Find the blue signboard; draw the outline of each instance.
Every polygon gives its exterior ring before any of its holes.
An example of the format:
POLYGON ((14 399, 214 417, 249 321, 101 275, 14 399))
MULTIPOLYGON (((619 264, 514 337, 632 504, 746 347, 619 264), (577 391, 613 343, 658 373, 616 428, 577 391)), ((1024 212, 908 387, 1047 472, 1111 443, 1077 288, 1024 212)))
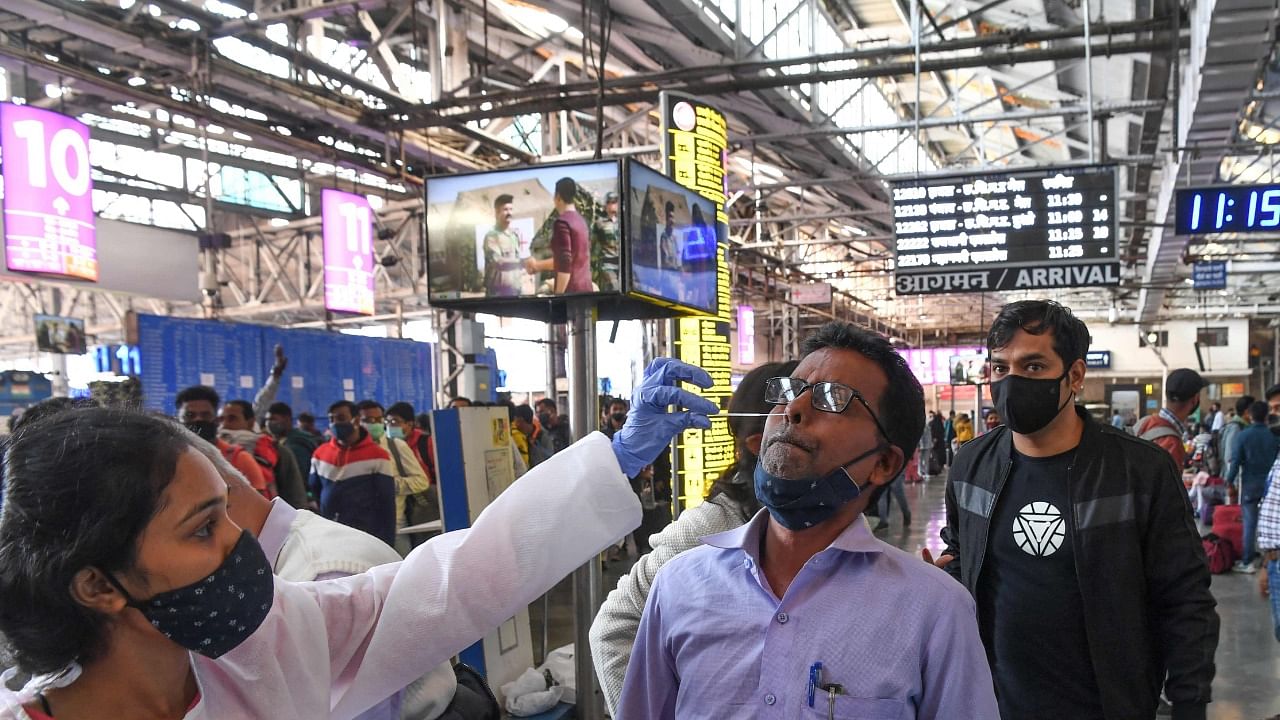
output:
POLYGON ((196 384, 212 386, 224 400, 239 399, 252 401, 269 374, 274 346, 280 344, 290 360, 276 399, 291 405, 295 416, 304 412, 313 413, 323 426, 329 405, 336 401, 373 399, 385 405, 408 400, 420 413, 432 409, 431 345, 408 340, 360 337, 316 330, 293 330, 238 323, 138 315, 138 350, 141 362, 141 377, 146 407, 173 415, 176 395, 183 388, 196 384))
POLYGON ((1227 278, 1227 265, 1225 261, 1208 261, 1204 262, 1196 262, 1193 267, 1193 285, 1195 290, 1202 290, 1225 289, 1227 278))
POLYGON ((1109 369, 1111 366, 1111 351, 1098 350, 1100 351, 1088 351, 1085 360, 1087 368, 1094 369, 1109 369))

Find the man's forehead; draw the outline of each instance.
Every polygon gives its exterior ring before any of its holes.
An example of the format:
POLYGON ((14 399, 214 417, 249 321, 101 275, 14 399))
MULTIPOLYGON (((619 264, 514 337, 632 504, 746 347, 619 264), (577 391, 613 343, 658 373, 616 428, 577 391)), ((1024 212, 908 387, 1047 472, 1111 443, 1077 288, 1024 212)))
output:
POLYGON ((832 381, 851 386, 860 391, 864 397, 877 397, 888 382, 884 372, 873 360, 855 350, 840 348, 823 348, 808 355, 800 361, 792 375, 810 382, 832 381))

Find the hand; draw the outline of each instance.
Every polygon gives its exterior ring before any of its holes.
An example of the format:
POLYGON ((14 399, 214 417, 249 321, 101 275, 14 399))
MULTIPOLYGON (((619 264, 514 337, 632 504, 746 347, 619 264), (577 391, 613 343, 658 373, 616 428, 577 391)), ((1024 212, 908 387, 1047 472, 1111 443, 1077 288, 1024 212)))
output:
POLYGON ((283 374, 287 365, 288 361, 281 344, 274 345, 274 363, 271 372, 274 378, 280 378, 283 374))
POLYGON ((941 569, 945 569, 948 564, 953 561, 955 556, 944 554, 935 559, 932 555, 931 551, 926 547, 921 549, 921 557, 927 562, 941 569))
POLYGON ((708 429, 712 424, 707 416, 719 412, 717 404, 676 386, 678 381, 687 381, 705 389, 713 385, 710 377, 703 369, 669 358, 658 358, 646 368, 644 378, 633 394, 631 410, 623 427, 614 436, 612 443, 614 452, 623 471, 629 477, 634 477, 654 461, 675 436, 687 429, 694 428, 708 429), (670 405, 676 406, 676 411, 667 410, 670 405), (683 406, 687 411, 678 411, 683 406))
POLYGON ((523 264, 526 273, 530 274, 534 274, 536 271, 536 261, 533 257, 529 257, 524 259, 523 264))

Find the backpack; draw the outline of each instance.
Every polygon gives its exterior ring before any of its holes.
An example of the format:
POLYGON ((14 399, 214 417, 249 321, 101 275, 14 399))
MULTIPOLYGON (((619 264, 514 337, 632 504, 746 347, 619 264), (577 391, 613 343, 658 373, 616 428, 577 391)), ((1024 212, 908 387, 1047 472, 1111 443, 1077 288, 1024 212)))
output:
POLYGON ((1202 537, 1202 544, 1211 574, 1221 574, 1229 572, 1235 560, 1233 547, 1230 542, 1214 533, 1210 533, 1202 537))
MULTIPOLYGON (((277 494, 271 490, 276 486, 275 467, 278 461, 278 449, 272 439, 264 434, 258 438, 250 455, 258 465, 267 488, 262 494, 269 499, 273 499, 277 494)), ((224 452, 224 457, 234 464, 234 458, 240 453, 250 452, 235 443, 229 443, 229 449, 224 452)))

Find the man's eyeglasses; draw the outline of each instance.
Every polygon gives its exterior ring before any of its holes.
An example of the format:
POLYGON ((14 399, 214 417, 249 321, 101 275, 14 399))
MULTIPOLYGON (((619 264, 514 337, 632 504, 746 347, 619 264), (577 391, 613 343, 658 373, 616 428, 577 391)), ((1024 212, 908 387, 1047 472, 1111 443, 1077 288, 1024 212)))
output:
POLYGON ((767 380, 765 387, 765 402, 775 405, 787 405, 803 394, 807 390, 812 390, 811 401, 814 408, 821 411, 838 414, 843 412, 852 400, 856 400, 865 408, 883 437, 888 440, 888 435, 874 411, 859 391, 849 386, 840 383, 825 381, 814 383, 809 383, 801 379, 788 377, 775 377, 767 380))

